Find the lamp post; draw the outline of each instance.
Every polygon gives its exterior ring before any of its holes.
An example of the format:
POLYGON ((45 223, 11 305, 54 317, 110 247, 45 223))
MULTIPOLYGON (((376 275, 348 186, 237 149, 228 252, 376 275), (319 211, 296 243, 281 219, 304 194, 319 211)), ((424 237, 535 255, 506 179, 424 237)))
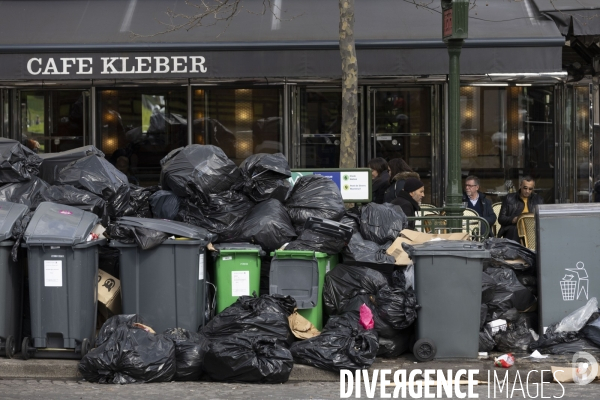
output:
MULTIPOLYGON (((449 122, 447 163, 448 167, 448 179, 446 191, 445 208, 447 216, 462 216, 461 156, 460 151, 460 55, 464 39, 468 37, 468 20, 469 0, 442 0, 442 24, 443 40, 447 45, 449 56, 449 99, 448 118, 449 122)), ((454 227, 460 227, 459 221, 455 221, 454 227)))

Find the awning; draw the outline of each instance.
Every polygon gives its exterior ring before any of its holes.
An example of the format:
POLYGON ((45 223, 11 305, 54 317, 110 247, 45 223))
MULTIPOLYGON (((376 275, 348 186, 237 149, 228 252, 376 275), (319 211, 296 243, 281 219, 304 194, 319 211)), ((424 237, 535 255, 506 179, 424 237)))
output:
POLYGON ((589 37, 588 41, 592 43, 600 40, 600 2, 597 0, 533 0, 541 13, 554 21, 561 33, 565 36, 571 35, 583 37, 589 37))
MULTIPOLYGON (((338 0, 277 1, 279 18, 268 10, 262 15, 262 2, 244 2, 245 7, 229 22, 160 34, 169 20, 164 12, 170 9, 188 16, 198 11, 183 1, 161 0, 95 0, 83 1, 54 0, 0 1, 0 80, 121 79, 159 78, 265 78, 278 77, 301 78, 341 78, 338 39, 338 0), (133 32, 147 37, 133 37, 133 32)), ((448 54, 441 37, 441 16, 438 2, 432 2, 433 11, 396 0, 355 0, 355 36, 360 77, 440 75, 448 73, 448 54)), ((469 32, 461 57, 461 74, 557 72, 561 70, 561 51, 564 39, 553 22, 540 15, 528 2, 492 1, 479 4, 470 11, 469 32)))

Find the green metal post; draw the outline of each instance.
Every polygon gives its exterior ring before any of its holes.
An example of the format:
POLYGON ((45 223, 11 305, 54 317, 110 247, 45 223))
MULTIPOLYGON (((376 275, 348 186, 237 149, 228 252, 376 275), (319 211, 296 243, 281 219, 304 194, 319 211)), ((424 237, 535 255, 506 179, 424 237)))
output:
MULTIPOLYGON (((460 55, 463 43, 462 39, 450 40, 447 42, 449 57, 449 106, 448 113, 449 119, 448 142, 448 180, 447 185, 445 207, 447 215, 462 215, 461 170, 460 137, 460 55)), ((457 223, 461 221, 451 221, 457 223)))

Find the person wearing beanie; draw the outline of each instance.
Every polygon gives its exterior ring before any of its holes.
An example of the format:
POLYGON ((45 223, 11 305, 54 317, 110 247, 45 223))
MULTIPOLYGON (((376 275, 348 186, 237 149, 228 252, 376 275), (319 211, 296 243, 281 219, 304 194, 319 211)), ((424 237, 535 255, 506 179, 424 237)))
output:
MULTIPOLYGON (((414 217, 417 211, 420 211, 420 203, 424 196, 424 186, 423 182, 416 178, 407 178, 404 184, 403 190, 400 192, 398 197, 391 202, 391 204, 399 205, 405 213, 407 217, 414 217)), ((414 230, 415 228, 415 221, 409 221, 408 228, 414 230)))

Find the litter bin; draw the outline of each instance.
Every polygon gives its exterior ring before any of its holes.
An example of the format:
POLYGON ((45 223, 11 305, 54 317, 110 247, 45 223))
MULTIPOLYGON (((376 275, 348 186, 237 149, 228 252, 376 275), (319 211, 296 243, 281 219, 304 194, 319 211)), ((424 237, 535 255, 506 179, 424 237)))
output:
POLYGON ((213 254, 215 258, 215 273, 216 299, 216 312, 219 313, 234 303, 239 296, 252 295, 255 291, 258 296, 260 293, 260 275, 261 263, 260 256, 266 255, 260 246, 247 243, 225 243, 215 245, 215 251, 213 254))
POLYGON ((206 247, 213 235, 203 228, 176 221, 129 217, 122 217, 116 222, 121 225, 134 226, 164 232, 180 238, 168 239, 158 246, 144 251, 136 244, 125 244, 115 240, 111 241, 110 246, 121 251, 119 255, 122 310, 124 314, 140 314, 157 333, 172 328, 182 328, 195 332, 204 324, 206 285, 206 247))
POLYGON ((20 349, 21 343, 22 300, 23 292, 23 272, 20 263, 12 261, 11 250, 15 242, 11 240, 14 224, 23 217, 28 210, 26 205, 0 201, 0 297, 1 301, 0 314, 0 351, 8 358, 12 358, 16 352, 20 349))
POLYGON ((320 331, 323 326, 323 289, 325 276, 338 262, 338 255, 330 255, 320 252, 288 250, 279 250, 271 253, 272 257, 270 269, 270 294, 276 294, 289 295, 296 300, 299 314, 306 318, 320 331))
POLYGON ((72 162, 93 154, 96 154, 103 157, 104 153, 92 145, 90 145, 56 153, 49 153, 39 154, 40 158, 43 160, 39 168, 39 177, 45 181, 52 184, 57 180, 60 170, 72 162))
POLYGON ((539 332, 544 333, 549 325, 559 322, 570 313, 583 306, 593 297, 600 298, 600 270, 598 262, 600 258, 600 250, 598 246, 598 228, 600 224, 600 203, 588 204, 557 204, 539 205, 535 210, 538 287, 539 332))
POLYGON ((413 261, 415 274, 415 291, 419 307, 416 328, 417 341, 412 349, 418 361, 428 361, 434 358, 477 358, 479 345, 480 312, 483 262, 491 256, 482 243, 467 241, 434 241, 416 245, 403 244, 404 249, 413 261))
POLYGON ((97 305, 98 246, 106 243, 106 239, 87 240, 99 220, 96 215, 77 208, 49 202, 43 202, 38 206, 25 232, 24 238, 27 249, 32 338, 24 337, 22 344, 22 357, 27 360, 30 356, 50 358, 81 358, 88 352, 95 337, 97 305))

